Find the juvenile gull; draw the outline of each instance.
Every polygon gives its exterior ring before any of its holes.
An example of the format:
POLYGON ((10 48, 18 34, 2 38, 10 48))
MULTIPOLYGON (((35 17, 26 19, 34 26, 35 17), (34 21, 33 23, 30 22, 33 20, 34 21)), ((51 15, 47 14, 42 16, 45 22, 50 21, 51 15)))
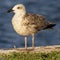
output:
POLYGON ((32 47, 34 50, 34 34, 40 31, 46 29, 51 28, 56 25, 50 22, 46 22, 45 19, 45 17, 41 15, 35 14, 26 13, 26 10, 24 5, 23 4, 19 4, 17 5, 16 5, 11 9, 7 11, 9 12, 13 11, 15 14, 12 19, 12 24, 15 31, 20 35, 24 36, 25 38, 25 47, 27 50, 27 37, 28 35, 32 35, 32 47))

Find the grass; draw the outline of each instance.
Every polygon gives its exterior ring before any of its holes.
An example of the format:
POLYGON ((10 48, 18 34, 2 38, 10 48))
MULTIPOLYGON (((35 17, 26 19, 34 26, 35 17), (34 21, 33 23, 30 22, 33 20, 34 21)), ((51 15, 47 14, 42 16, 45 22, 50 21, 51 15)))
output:
POLYGON ((14 52, 9 55, 5 54, 0 54, 0 60, 60 60, 60 52, 58 52, 54 51, 56 52, 44 53, 18 53, 14 52))

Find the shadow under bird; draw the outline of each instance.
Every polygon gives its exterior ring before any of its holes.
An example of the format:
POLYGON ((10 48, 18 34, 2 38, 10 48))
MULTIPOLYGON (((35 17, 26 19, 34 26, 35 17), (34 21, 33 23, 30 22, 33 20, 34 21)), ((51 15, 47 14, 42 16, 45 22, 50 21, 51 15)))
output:
POLYGON ((24 36, 25 38, 25 49, 27 49, 27 37, 28 35, 32 35, 32 49, 34 49, 34 34, 37 33, 42 30, 49 29, 53 28, 56 24, 51 22, 47 22, 45 19, 45 16, 40 15, 36 14, 31 14, 26 12, 26 9, 24 5, 22 4, 18 4, 16 5, 11 9, 7 11, 9 12, 7 13, 14 12, 15 13, 12 19, 12 24, 15 31, 20 35, 24 36))

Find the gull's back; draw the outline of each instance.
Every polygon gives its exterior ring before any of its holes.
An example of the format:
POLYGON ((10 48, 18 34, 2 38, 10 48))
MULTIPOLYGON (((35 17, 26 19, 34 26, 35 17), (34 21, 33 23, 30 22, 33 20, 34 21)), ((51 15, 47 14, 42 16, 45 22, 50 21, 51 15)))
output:
POLYGON ((25 26, 29 26, 28 29, 29 27, 34 29, 35 31, 36 32, 37 32, 41 30, 47 26, 47 22, 45 21, 45 17, 41 15, 31 14, 26 14, 24 18, 25 22, 24 20, 24 24, 25 26))

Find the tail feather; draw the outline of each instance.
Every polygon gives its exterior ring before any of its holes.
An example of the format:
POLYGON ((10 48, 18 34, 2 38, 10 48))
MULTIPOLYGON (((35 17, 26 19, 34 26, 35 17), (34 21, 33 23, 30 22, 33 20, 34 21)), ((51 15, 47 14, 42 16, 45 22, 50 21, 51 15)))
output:
POLYGON ((57 25, 54 23, 48 23, 48 25, 43 29, 53 29, 54 25, 55 26, 57 25))

